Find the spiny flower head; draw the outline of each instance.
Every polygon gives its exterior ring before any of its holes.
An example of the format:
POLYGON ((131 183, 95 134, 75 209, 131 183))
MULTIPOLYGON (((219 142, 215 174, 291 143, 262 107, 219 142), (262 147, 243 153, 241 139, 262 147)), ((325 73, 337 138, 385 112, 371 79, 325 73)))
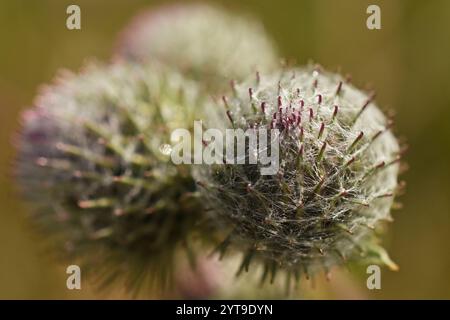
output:
MULTIPOLYGON (((373 96, 357 89, 340 76, 310 66, 267 75, 261 74, 233 87, 232 93, 223 98, 225 107, 222 118, 228 118, 230 122, 227 127, 246 130, 279 129, 279 171, 273 175, 261 175, 261 164, 220 164, 202 167, 198 179, 206 197, 210 199, 209 205, 213 219, 230 230, 229 234, 217 249, 222 253, 231 248, 244 251, 244 257, 240 271, 246 270, 256 259, 264 265, 263 278, 274 278, 278 269, 286 270, 288 276, 310 275, 320 270, 328 271, 331 267, 353 259, 359 260, 361 255, 372 258, 376 256, 392 268, 397 268, 376 243, 376 235, 373 230, 381 221, 391 220, 390 211, 398 186, 397 180, 400 152, 399 144, 390 129, 391 123, 374 103, 373 96)), ((246 156, 258 153, 257 146, 246 144, 246 156)), ((208 126, 218 126, 217 122, 208 126)))
POLYGON ((117 55, 129 60, 142 62, 156 60, 172 66, 176 66, 186 74, 200 80, 206 85, 223 88, 228 79, 242 79, 257 68, 261 70, 270 70, 277 67, 278 59, 272 42, 266 34, 262 26, 256 21, 248 17, 243 17, 228 13, 224 8, 203 4, 176 4, 145 12, 137 16, 125 30, 119 39, 117 55))
POLYGON ((193 193, 195 184, 187 168, 173 165, 162 145, 169 140, 171 130, 193 122, 195 107, 202 99, 196 84, 185 79, 178 73, 156 65, 138 66, 124 64, 105 67, 91 65, 79 74, 65 73, 58 78, 55 84, 45 87, 36 100, 34 107, 24 112, 16 166, 17 175, 24 193, 36 207, 33 217, 38 226, 70 258, 80 259, 84 270, 101 276, 106 283, 125 274, 130 288, 142 282, 142 275, 150 274, 152 280, 163 284, 169 280, 174 257, 179 247, 184 247, 191 254, 190 240, 201 212, 199 204, 193 193))

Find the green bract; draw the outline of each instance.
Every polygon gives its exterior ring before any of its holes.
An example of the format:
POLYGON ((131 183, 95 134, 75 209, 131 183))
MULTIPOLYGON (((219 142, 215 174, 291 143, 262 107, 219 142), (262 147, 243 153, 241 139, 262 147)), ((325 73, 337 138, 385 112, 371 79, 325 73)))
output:
MULTIPOLYGON (((197 176, 211 207, 210 213, 214 221, 229 230, 229 235, 218 248, 222 253, 229 247, 245 252, 242 269, 247 269, 254 259, 260 262, 266 267, 262 278, 274 277, 277 270, 281 269, 296 277, 303 273, 309 275, 321 270, 328 271, 331 267, 352 259, 360 260, 361 255, 368 257, 377 256, 392 268, 396 268, 381 248, 376 245, 376 236, 373 230, 382 220, 390 220, 390 211, 397 188, 399 145, 391 131, 389 121, 372 101, 373 97, 355 88, 338 75, 310 67, 287 70, 273 74, 261 74, 235 86, 232 92, 224 98, 225 106, 215 106, 224 112, 222 118, 228 120, 227 125, 211 123, 210 127, 218 126, 245 130, 278 129, 280 133, 279 150, 279 171, 273 175, 261 175, 261 164, 218 164, 201 168, 197 176)), ((246 155, 257 153, 257 148, 247 144, 246 155)))
POLYGON ((92 268, 107 281, 122 275, 127 276, 130 286, 140 282, 142 274, 157 273, 150 279, 164 283, 168 281, 177 249, 184 246, 191 254, 190 237, 196 229, 201 212, 200 205, 193 193, 195 186, 188 167, 173 165, 164 147, 173 129, 191 124, 198 105, 202 104, 202 97, 196 85, 174 71, 155 65, 142 66, 119 64, 106 67, 89 66, 78 75, 69 73, 61 74, 54 85, 46 86, 35 102, 35 106, 24 113, 17 163, 17 174, 25 194, 37 206, 32 218, 48 237, 52 237, 65 255, 81 259, 84 270, 92 268))

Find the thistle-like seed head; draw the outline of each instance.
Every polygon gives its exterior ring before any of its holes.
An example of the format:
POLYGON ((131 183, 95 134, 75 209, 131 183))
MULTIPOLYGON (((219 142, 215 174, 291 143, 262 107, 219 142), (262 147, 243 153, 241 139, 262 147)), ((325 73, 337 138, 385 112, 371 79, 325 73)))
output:
POLYGON ((158 9, 146 11, 137 16, 125 30, 119 39, 117 49, 117 55, 129 60, 143 62, 155 60, 180 68, 185 74, 200 80, 206 85, 223 88, 228 79, 242 79, 257 68, 262 71, 274 69, 278 64, 278 59, 272 42, 266 34, 261 24, 249 17, 243 17, 228 13, 224 8, 203 4, 177 4, 163 7, 158 9))
MULTIPOLYGON (((371 257, 375 255, 392 268, 396 267, 381 248, 375 244, 376 236, 373 230, 382 220, 390 220, 390 211, 397 188, 399 145, 390 128, 390 123, 373 101, 373 96, 357 89, 340 76, 311 67, 301 69, 294 69, 267 75, 261 74, 235 86, 233 92, 225 98, 225 110, 219 105, 223 112, 222 118, 229 120, 229 128, 239 128, 245 130, 278 129, 280 133, 279 144, 279 171, 273 175, 261 175, 261 164, 221 164, 200 168, 198 178, 211 207, 214 221, 229 228, 229 235, 217 249, 223 253, 228 248, 243 250, 244 254, 241 270, 247 269, 253 260, 259 260, 266 267, 262 278, 274 277, 278 268, 298 277, 302 272, 308 276, 319 270, 327 270, 348 260, 361 258, 361 254, 371 257)), ((246 156, 258 153, 257 147, 246 144, 246 156)))
POLYGON ((66 73, 61 75, 55 84, 45 88, 36 100, 35 106, 24 113, 16 166, 17 175, 24 193, 36 207, 33 217, 39 228, 69 257, 80 259, 85 272, 92 269, 107 282, 123 275, 127 277, 128 285, 133 286, 142 282, 141 275, 150 273, 152 280, 164 283, 168 281, 177 248, 184 247, 191 253, 189 241, 201 212, 199 204, 192 192, 196 187, 187 167, 173 166, 166 150, 160 146, 168 142, 171 130, 192 123, 196 105, 201 104, 202 97, 195 84, 183 78, 180 74, 158 66, 113 65, 108 67, 91 66, 78 75, 66 73))

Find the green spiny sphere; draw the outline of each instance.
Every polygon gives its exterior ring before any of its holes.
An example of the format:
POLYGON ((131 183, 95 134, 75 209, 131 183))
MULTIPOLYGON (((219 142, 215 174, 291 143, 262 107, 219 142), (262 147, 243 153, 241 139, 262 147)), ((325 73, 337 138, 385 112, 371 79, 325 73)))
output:
POLYGON ((199 203, 193 193, 195 185, 188 168, 171 164, 166 147, 172 130, 192 122, 196 106, 201 104, 202 96, 194 83, 190 82, 177 73, 156 65, 139 66, 119 64, 106 67, 90 65, 79 74, 63 73, 54 84, 44 88, 36 100, 34 107, 24 112, 16 167, 17 175, 24 193, 36 207, 32 218, 48 238, 68 257, 81 260, 83 272, 91 269, 106 282, 125 275, 130 287, 137 285, 143 275, 150 274, 151 280, 163 284, 170 280, 170 274, 177 248, 184 247, 191 253, 190 241, 192 232, 196 229, 201 212, 199 203))
POLYGON ((143 62, 156 60, 172 66, 176 66, 186 74, 202 81, 205 85, 222 88, 232 79, 242 79, 257 70, 265 71, 272 70, 278 66, 278 58, 271 39, 266 34, 262 25, 250 17, 238 16, 227 12, 224 8, 203 4, 175 4, 143 12, 136 17, 124 31, 119 39, 117 49, 117 55, 128 60, 143 62))
MULTIPOLYGON (((208 198, 212 219, 229 231, 229 235, 217 249, 223 253, 230 247, 244 252, 244 258, 241 269, 246 270, 255 259, 264 265, 263 278, 274 277, 278 269, 286 271, 288 276, 312 275, 320 270, 327 271, 332 267, 350 260, 379 257, 379 261, 395 269, 395 265, 382 248, 377 245, 377 234, 372 230, 385 220, 391 220, 390 211, 398 186, 397 180, 400 154, 399 144, 390 129, 390 123, 373 101, 373 97, 357 89, 338 75, 322 71, 318 68, 309 67, 283 71, 275 74, 259 75, 233 87, 233 92, 223 98, 224 106, 222 119, 228 118, 228 128, 247 130, 279 129, 279 171, 273 175, 261 175, 261 164, 219 164, 201 167, 198 171, 198 181, 208 198)), ((255 146, 246 143, 246 156, 259 153, 255 146)), ((218 123, 211 122, 208 127, 225 127, 218 123)))

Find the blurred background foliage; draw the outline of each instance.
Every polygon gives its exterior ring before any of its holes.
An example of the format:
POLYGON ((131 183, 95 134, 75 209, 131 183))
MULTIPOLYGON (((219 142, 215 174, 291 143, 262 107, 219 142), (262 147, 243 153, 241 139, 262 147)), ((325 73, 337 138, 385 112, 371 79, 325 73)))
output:
MULTIPOLYGON (((410 148, 406 158, 410 168, 401 178, 407 181, 407 193, 400 199, 404 206, 401 210, 394 212, 395 223, 391 225, 385 241, 393 259, 400 265, 400 272, 382 271, 382 290, 374 291, 367 290, 364 270, 354 272, 351 286, 336 279, 310 290, 309 296, 315 298, 450 298, 450 125, 450 0, 388 0, 291 0, 220 0, 223 6, 237 12, 248 12, 261 19, 270 35, 275 39, 284 57, 291 58, 302 64, 312 60, 329 69, 351 74, 356 85, 376 89, 379 105, 395 110, 397 135, 406 138, 410 148), (370 3, 381 6, 382 30, 368 30, 366 26, 366 9, 370 3)), ((31 103, 39 85, 50 81, 60 67, 77 71, 89 57, 106 62, 110 59, 116 36, 132 17, 142 9, 159 5, 165 1, 125 0, 38 0, 0 0, 0 265, 0 298, 112 298, 123 297, 122 293, 98 294, 84 286, 82 291, 68 291, 65 286, 66 276, 64 266, 57 266, 43 250, 25 218, 25 206, 18 196, 11 174, 14 150, 10 140, 18 126, 18 114, 31 103), (68 31, 65 26, 66 9, 69 4, 79 4, 82 12, 82 30, 68 31)))

